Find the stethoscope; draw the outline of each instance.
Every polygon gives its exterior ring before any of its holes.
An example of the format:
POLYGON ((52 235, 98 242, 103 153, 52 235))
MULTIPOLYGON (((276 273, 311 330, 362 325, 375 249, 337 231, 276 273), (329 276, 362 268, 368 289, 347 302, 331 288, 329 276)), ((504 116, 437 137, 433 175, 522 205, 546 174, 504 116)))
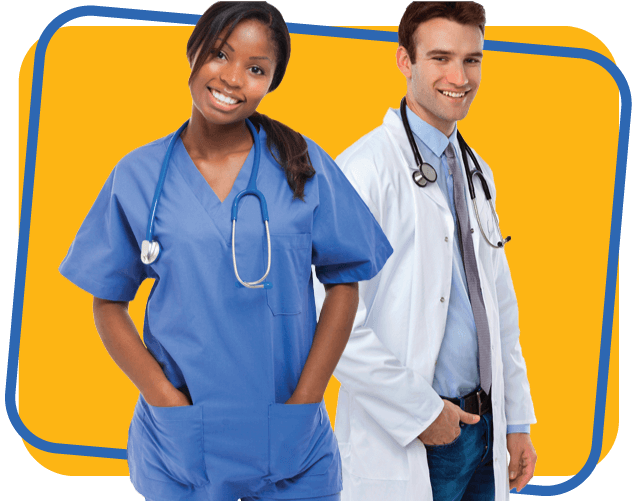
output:
MULTIPOLYGON (((271 262, 271 243, 269 229, 269 220, 266 201, 264 195, 257 189, 256 181, 260 164, 261 146, 256 129, 250 121, 246 119, 246 124, 253 139, 255 149, 252 170, 247 188, 236 195, 231 209, 232 229, 232 254, 234 271, 237 279, 236 287, 272 289, 272 283, 264 281, 270 272, 271 262), (237 268, 235 249, 235 234, 236 222, 238 217, 239 203, 242 198, 249 195, 256 196, 260 202, 262 219, 264 223, 267 237, 268 251, 267 269, 264 275, 258 280, 250 282, 242 280, 237 268)), ((153 239, 153 231, 155 216, 165 180, 169 163, 177 140, 189 122, 188 120, 173 134, 164 157, 149 216, 146 234, 146 239, 142 242, 141 253, 141 259, 144 264, 149 265, 156 261, 161 251, 161 248, 158 241, 153 239)))
MULTIPOLYGON (((503 248, 505 244, 512 240, 510 236, 503 238, 499 225, 499 221, 494 206, 488 185, 478 161, 472 150, 468 146, 458 130, 457 135, 462 156, 470 194, 476 217, 481 233, 490 246, 497 248, 503 248), (479 177, 486 198, 489 203, 491 210, 500 239, 496 244, 493 244, 487 236, 481 223, 477 208, 475 189, 473 181, 474 175, 479 177), (472 170, 469 169, 467 158, 467 152, 471 158, 473 163, 476 168, 472 170)), ((420 154, 412 131, 409 125, 406 109, 406 98, 401 99, 400 111, 402 120, 418 169, 412 173, 412 177, 417 186, 423 188, 429 183, 435 183, 437 176, 435 169, 430 164, 423 162, 422 158, 420 154)))

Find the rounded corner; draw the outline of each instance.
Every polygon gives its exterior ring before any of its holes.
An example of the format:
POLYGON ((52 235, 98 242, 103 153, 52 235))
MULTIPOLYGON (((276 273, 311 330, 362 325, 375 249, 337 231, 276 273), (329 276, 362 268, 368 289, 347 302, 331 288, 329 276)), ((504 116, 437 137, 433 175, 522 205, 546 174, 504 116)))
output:
POLYGON ((571 26, 565 26, 565 28, 579 32, 583 33, 587 37, 594 39, 596 45, 597 43, 601 45, 603 49, 602 50, 594 49, 589 49, 609 59, 612 63, 616 65, 616 62, 612 53, 610 50, 602 40, 594 34, 587 30, 582 28, 571 26))

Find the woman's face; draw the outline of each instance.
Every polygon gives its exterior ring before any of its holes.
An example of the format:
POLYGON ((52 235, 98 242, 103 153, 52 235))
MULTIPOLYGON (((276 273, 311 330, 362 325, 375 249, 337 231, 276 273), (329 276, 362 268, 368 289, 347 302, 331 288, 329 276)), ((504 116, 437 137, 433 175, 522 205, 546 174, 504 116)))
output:
MULTIPOLYGON (((275 48, 270 38, 269 28, 257 20, 245 20, 237 25, 222 47, 217 46, 216 50, 209 54, 198 54, 194 57, 207 57, 206 61, 197 74, 192 77, 189 85, 195 109, 211 124, 229 124, 242 121, 253 114, 260 102, 267 93, 272 81, 276 67, 276 55, 275 48)), ((221 32, 219 43, 226 33, 221 32)))

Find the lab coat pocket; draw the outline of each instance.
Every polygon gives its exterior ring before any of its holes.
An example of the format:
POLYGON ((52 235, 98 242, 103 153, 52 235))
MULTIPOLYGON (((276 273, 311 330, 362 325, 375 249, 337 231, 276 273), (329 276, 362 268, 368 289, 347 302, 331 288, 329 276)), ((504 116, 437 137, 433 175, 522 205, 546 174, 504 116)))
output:
MULTIPOLYGON (((274 315, 292 315, 299 314, 302 310, 303 300, 306 296, 311 269, 311 235, 307 233, 298 233, 294 234, 271 234, 271 261, 270 272, 266 280, 272 284, 272 288, 266 290, 268 305, 274 315)), ((267 246, 267 238, 263 237, 265 267, 267 268, 268 253, 267 246)))
POLYGON ((197 405, 173 407, 155 407, 144 402, 145 415, 142 419, 143 429, 145 437, 141 442, 142 469, 146 477, 164 482, 175 481, 184 485, 200 486, 208 483, 204 458, 203 439, 204 432, 203 425, 203 410, 201 406, 197 405))
POLYGON ((284 479, 290 479, 301 474, 308 475, 321 475, 326 473, 334 461, 339 461, 338 448, 324 403, 302 404, 298 405, 278 404, 270 404, 269 411, 269 480, 274 483, 284 479))

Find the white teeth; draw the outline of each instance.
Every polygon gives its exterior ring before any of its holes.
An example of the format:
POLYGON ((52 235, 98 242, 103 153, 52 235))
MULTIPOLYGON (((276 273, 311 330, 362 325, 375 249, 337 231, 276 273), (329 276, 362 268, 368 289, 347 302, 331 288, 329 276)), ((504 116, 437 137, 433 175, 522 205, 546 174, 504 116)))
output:
POLYGON ((458 93, 447 91, 442 91, 442 92, 444 95, 452 97, 457 98, 463 97, 466 93, 467 92, 462 93, 458 93))
POLYGON ((229 105, 235 104, 239 101, 238 100, 231 98, 220 93, 214 90, 212 90, 212 94, 217 100, 229 105))

